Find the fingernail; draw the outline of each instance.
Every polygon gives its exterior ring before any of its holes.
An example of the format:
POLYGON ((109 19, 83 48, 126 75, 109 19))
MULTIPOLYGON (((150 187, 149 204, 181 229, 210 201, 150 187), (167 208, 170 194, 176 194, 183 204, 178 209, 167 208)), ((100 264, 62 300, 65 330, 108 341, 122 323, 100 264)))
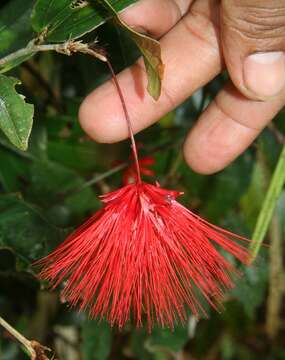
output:
POLYGON ((244 62, 244 79, 245 85, 248 89, 259 97, 263 99, 270 98, 275 96, 279 94, 285 87, 285 53, 280 51, 276 52, 262 52, 253 54, 247 57, 244 62))

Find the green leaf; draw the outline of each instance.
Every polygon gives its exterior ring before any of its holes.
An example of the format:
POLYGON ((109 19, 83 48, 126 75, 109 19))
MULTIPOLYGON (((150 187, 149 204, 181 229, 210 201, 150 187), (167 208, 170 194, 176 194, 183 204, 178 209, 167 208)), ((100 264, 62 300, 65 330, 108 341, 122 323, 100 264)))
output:
POLYGON ((126 30, 139 48, 143 56, 148 77, 148 90, 151 96, 156 100, 159 98, 161 91, 161 83, 164 67, 161 58, 161 51, 159 42, 145 35, 139 34, 122 21, 116 13, 135 2, 134 0, 111 0, 113 1, 102 0, 78 1, 64 0, 54 1, 38 0, 34 8, 32 15, 32 23, 35 31, 43 34, 46 40, 50 42, 58 42, 75 39, 93 30, 110 18, 114 17, 120 26, 126 30))
POLYGON ((0 183, 6 192, 14 192, 19 191, 22 184, 23 186, 22 179, 26 176, 27 172, 28 164, 21 158, 10 151, 6 150, 1 147, 0 150, 0 161, 1 165, 0 170, 0 183))
POLYGON ((57 243, 61 237, 61 232, 46 221, 38 209, 32 205, 26 202, 17 195, 13 194, 9 194, 0 196, 0 247, 8 247, 14 250, 16 254, 29 259, 34 259, 46 253, 48 243, 57 243))
POLYGON ((207 200, 205 210, 206 217, 212 221, 216 221, 228 212, 233 206, 237 205, 239 199, 247 190, 250 184, 253 167, 253 163, 250 154, 247 153, 242 156, 224 170, 216 175, 213 176, 213 183, 211 186, 207 195, 207 200))
POLYGON ((33 6, 34 6, 34 0, 13 0, 9 1, 7 5, 1 8, 0 15, 0 57, 4 56, 20 48, 25 46, 33 37, 33 32, 31 27, 30 18, 33 6))
POLYGON ((74 171, 60 164, 47 160, 41 160, 39 161, 34 161, 30 168, 30 174, 29 178, 31 185, 28 193, 33 202, 37 202, 40 206, 48 211, 48 217, 51 222, 61 227, 73 226, 77 223, 82 221, 101 206, 99 199, 95 194, 90 187, 77 191, 86 181, 74 171))
POLYGON ((119 18, 115 8, 111 5, 111 1, 104 0, 100 0, 114 17, 119 24, 121 26, 127 31, 138 47, 141 52, 143 56, 148 78, 148 86, 147 88, 150 95, 157 101, 160 96, 161 92, 161 82, 163 77, 164 67, 161 57, 161 50, 159 42, 145 35, 139 33, 135 31, 119 18))
POLYGON ((154 328, 147 342, 147 349, 151 352, 161 351, 161 350, 173 352, 177 352, 182 350, 189 338, 187 328, 188 327, 178 326, 172 331, 168 329, 154 328))
MULTIPOLYGON (((89 1, 55 0, 38 0, 36 3, 32 13, 32 25, 35 31, 39 33, 43 32, 46 39, 50 42, 60 42, 78 38, 87 33, 95 29, 106 21, 111 16, 102 11, 102 7, 89 1)), ((112 0, 111 2, 116 11, 120 11, 138 0, 112 0)))
POLYGON ((266 192, 268 184, 267 183, 267 175, 266 170, 264 164, 257 160, 254 166, 251 181, 247 191, 241 198, 240 201, 241 210, 244 217, 251 230, 253 230, 257 218, 264 198, 264 193, 266 192))
POLYGON ((149 334, 145 328, 140 328, 142 329, 136 329, 136 331, 133 331, 131 337, 131 346, 132 352, 134 355, 136 359, 143 360, 152 360, 153 358, 152 354, 151 353, 147 351, 146 346, 145 347, 149 334))
POLYGON ((83 324, 82 329, 82 345, 83 360, 104 360, 108 358, 111 351, 112 341, 112 335, 110 325, 103 321, 99 323, 96 321, 88 321, 83 324))
POLYGON ((14 67, 25 61, 35 54, 32 51, 13 59, 7 60, 3 63, 1 62, 4 57, 22 48, 26 47, 28 43, 32 40, 34 34, 31 25, 31 20, 30 20, 32 9, 34 5, 34 0, 13 0, 8 2, 8 4, 1 9, 0 14, 0 73, 2 73, 10 70, 14 67))
POLYGON ((264 300, 267 286, 268 278, 268 266, 266 262, 261 257, 259 260, 258 267, 252 267, 244 268, 243 273, 243 277, 237 282, 236 287, 232 290, 232 294, 242 303, 245 312, 250 318, 254 317, 256 309, 261 305, 264 300))
POLYGON ((0 74, 0 127, 12 144, 22 150, 26 150, 28 146, 28 141, 32 126, 34 110, 34 106, 25 102, 24 96, 17 93, 14 86, 20 83, 16 78, 8 77, 0 74))
MULTIPOLYGON (((62 140, 55 139, 57 140, 50 140, 48 147, 48 154, 51 159, 64 165, 70 168, 83 171, 90 170, 94 170, 94 164, 95 166, 94 158, 98 157, 96 153, 96 146, 98 145, 93 142, 89 142, 79 143, 75 141, 69 141, 66 139, 62 140)), ((96 164, 97 166, 98 161, 97 159, 96 164)))

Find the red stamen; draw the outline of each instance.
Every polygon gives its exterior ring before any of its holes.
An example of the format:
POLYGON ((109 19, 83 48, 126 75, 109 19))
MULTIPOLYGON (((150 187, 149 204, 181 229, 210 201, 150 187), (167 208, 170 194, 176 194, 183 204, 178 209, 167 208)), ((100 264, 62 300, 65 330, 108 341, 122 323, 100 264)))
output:
POLYGON ((201 294, 211 306, 217 309, 223 299, 225 291, 233 287, 233 277, 239 273, 230 262, 220 254, 214 244, 230 253, 245 264, 249 261, 248 251, 239 241, 245 239, 208 223, 184 207, 176 201, 177 191, 167 190, 142 182, 138 184, 131 184, 103 196, 102 200, 105 206, 77 230, 51 254, 37 263, 42 270, 39 275, 41 279, 49 281, 53 288, 57 287, 62 281, 66 280, 62 295, 73 306, 78 305, 80 310, 87 310, 92 318, 106 318, 112 325, 116 324, 121 328, 131 319, 138 327, 146 322, 150 331, 155 323, 172 328, 178 320, 186 321, 188 307, 196 317, 207 314, 199 298, 201 294))

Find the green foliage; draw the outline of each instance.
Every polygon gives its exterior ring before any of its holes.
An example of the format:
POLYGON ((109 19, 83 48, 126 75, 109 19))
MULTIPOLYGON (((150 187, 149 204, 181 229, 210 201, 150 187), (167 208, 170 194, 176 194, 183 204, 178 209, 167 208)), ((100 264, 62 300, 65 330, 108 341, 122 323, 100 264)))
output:
MULTIPOLYGON (((39 33, 43 33, 44 38, 50 42, 62 42, 64 41, 78 38, 102 25, 107 19, 111 17, 102 7, 101 1, 89 1, 55 0, 50 1, 42 0, 37 0, 32 15, 32 24, 35 31, 39 33)), ((138 0, 111 0, 110 2, 116 11, 120 11, 138 0)))
POLYGON ((256 311, 261 304, 264 300, 265 293, 268 279, 268 264, 261 258, 258 262, 258 266, 244 269, 243 277, 239 281, 238 286, 231 293, 240 301, 243 306, 244 311, 247 316, 251 318, 254 318, 256 311), (251 290, 254 289, 254 291, 251 290))
MULTIPOLYGON (((185 326, 177 325, 173 330, 157 328, 150 334, 146 328, 134 329, 131 324, 121 332, 104 321, 86 320, 86 316, 68 307, 60 291, 51 293, 35 278, 33 262, 55 248, 72 230, 101 206, 98 195, 116 188, 122 184, 122 171, 110 172, 115 163, 129 159, 130 148, 128 142, 111 145, 97 145, 83 133, 78 122, 78 112, 80 104, 88 92, 110 76, 105 65, 86 55, 67 57, 52 52, 48 55, 34 46, 47 46, 62 45, 71 40, 77 39, 87 44, 97 39, 99 47, 105 47, 117 72, 138 57, 138 48, 144 59, 149 82, 148 89, 153 98, 158 98, 161 86, 162 67, 159 42, 135 32, 119 20, 116 13, 133 4, 134 0, 89 1, 77 0, 4 0, 0 6, 0 72, 12 71, 11 76, 0 75, 0 254, 0 314, 29 338, 38 340, 56 350, 55 358, 73 360, 129 360, 217 359, 233 360, 284 359, 284 341, 281 330, 272 342, 268 335, 268 319, 282 322, 283 307, 275 316, 269 308, 269 302, 275 300, 272 273, 282 254, 265 247, 260 250, 256 262, 248 268, 240 267, 240 276, 236 280, 236 286, 225 300, 225 308, 221 314, 209 310, 209 319, 196 319, 190 314, 185 326), (20 94, 14 89, 20 80, 22 84, 20 94), (61 327, 67 331, 61 334, 61 327)), ((270 189, 259 230, 259 240, 267 232, 266 243, 275 242, 273 230, 267 231, 272 210, 279 196, 274 216, 284 244, 285 228, 284 224, 285 194, 283 185, 284 175, 284 158, 280 158, 281 147, 280 140, 285 133, 285 111, 279 114, 274 128, 263 132, 256 144, 223 171, 211 176, 196 175, 183 161, 180 145, 199 114, 203 105, 212 99, 223 84, 223 77, 219 77, 209 84, 204 91, 200 91, 149 129, 137 135, 142 155, 153 155, 155 159, 155 177, 147 179, 152 182, 158 180, 163 186, 184 191, 181 201, 192 210, 233 231, 248 236, 252 233, 279 158, 278 172, 270 189)), ((4 360, 23 360, 27 358, 20 347, 0 327, 0 358, 4 360)))
MULTIPOLYGON (((72 42, 72 40, 79 38, 95 29, 111 18, 115 18, 118 23, 125 29, 137 45, 143 55, 148 77, 148 90, 151 96, 157 100, 160 96, 163 67, 159 42, 145 35, 141 35, 122 22, 116 13, 134 3, 137 0, 89 1, 66 0, 54 1, 39 0, 18 4, 18 0, 13 0, 0 12, 0 35, 2 42, 0 49, 2 53, 2 60, 0 57, 0 73, 9 71, 40 51, 57 51, 69 55, 73 52, 81 52, 86 53, 90 52, 88 45, 81 42, 72 42), (16 18, 12 8, 17 8, 16 18), (31 25, 37 34, 33 35, 31 25), (7 51, 11 51, 4 57, 7 51), (52 43, 57 43, 53 47, 52 43)), ((1 107, 1 127, 12 143, 21 149, 26 151, 32 122, 33 113, 24 114, 25 126, 17 127, 12 130, 11 119, 5 119, 8 103, 3 110, 5 93, 0 93, 1 107)), ((7 81, 5 77, 1 77, 0 86, 5 87, 7 81)), ((19 122, 12 118, 12 123, 19 122)), ((99 58, 104 59, 99 54, 99 58)), ((19 108, 17 112, 19 117, 19 108)))
POLYGON ((106 322, 101 322, 99 323, 95 321, 85 321, 82 326, 82 351, 84 360, 107 360, 109 356, 111 351, 112 339, 112 335, 110 327, 106 322))
MULTIPOLYGON (((34 0, 14 0, 10 2, 0 10, 0 57, 3 57, 27 45, 32 39, 34 35, 32 28, 30 19, 32 10, 34 5, 34 0)), ((8 71, 31 57, 34 53, 31 51, 26 54, 6 62, 3 65, 0 58, 0 73, 8 71)))
POLYGON ((209 218, 213 221, 217 221, 222 216, 226 215, 229 210, 237 203, 239 199, 248 188, 251 179, 253 162, 249 153, 243 155, 236 161, 221 172, 213 177, 212 183, 207 195, 207 201, 204 210, 208 218, 209 218))
POLYGON ((36 207, 22 200, 18 195, 6 194, 0 196, 0 211, 1 215, 0 220, 0 246, 13 249, 19 256, 24 258, 27 260, 32 260, 44 254, 47 249, 47 244, 51 242, 58 243, 60 239, 60 231, 47 222, 36 207))
POLYGON ((179 352, 186 344, 189 337, 188 334, 187 327, 176 326, 175 331, 167 329, 155 329, 149 337, 147 343, 147 347, 150 352, 154 353, 158 350, 168 352, 179 352))
POLYGON ((2 8, 0 12, 0 57, 4 56, 26 45, 32 39, 33 35, 32 26, 31 28, 30 19, 31 14, 34 4, 35 0, 14 0, 8 2, 7 5, 2 8))
POLYGON ((33 118, 34 109, 33 105, 26 103, 23 96, 18 94, 15 89, 15 85, 20 83, 16 78, 8 77, 0 74, 0 127, 1 129, 12 143, 21 150, 26 150, 28 146, 28 139, 31 131, 33 118))

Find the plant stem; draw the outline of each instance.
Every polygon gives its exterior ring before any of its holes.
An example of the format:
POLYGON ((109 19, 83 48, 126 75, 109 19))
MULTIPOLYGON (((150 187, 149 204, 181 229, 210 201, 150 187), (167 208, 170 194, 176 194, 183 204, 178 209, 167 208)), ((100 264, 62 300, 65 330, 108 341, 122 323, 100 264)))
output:
POLYGON ((32 43, 31 43, 26 47, 18 50, 0 59, 0 66, 2 66, 9 62, 13 61, 21 57, 24 57, 29 55, 34 54, 40 51, 55 51, 63 53, 68 49, 67 45, 66 44, 68 43, 58 44, 54 44, 36 45, 32 43))
POLYGON ((139 166, 138 154, 136 144, 132 127, 132 125, 123 94, 123 93, 117 78, 112 66, 108 59, 106 61, 112 75, 113 81, 117 90, 122 106, 125 116, 129 133, 130 138, 131 140, 132 150, 136 167, 137 175, 137 180, 139 184, 141 183, 140 164, 139 166))
POLYGON ((257 221, 254 231, 250 248, 252 257, 252 261, 255 259, 260 249, 262 243, 269 227, 272 216, 277 202, 282 189, 285 182, 285 145, 284 145, 280 155, 270 183, 269 188, 267 192, 260 212, 257 221))
POLYGON ((28 45, 27 47, 20 49, 0 59, 0 66, 3 66, 10 62, 11 62, 18 59, 19 58, 27 56, 37 52, 34 48, 35 47, 31 46, 28 45))
POLYGON ((27 339, 14 328, 8 323, 0 316, 0 325, 4 328, 15 338, 24 346, 31 358, 35 358, 36 357, 36 353, 30 341, 27 339))
POLYGON ((30 55, 33 55, 38 52, 49 51, 55 51, 66 55, 70 55, 73 53, 79 52, 84 53, 91 54, 102 61, 106 62, 106 58, 101 54, 89 49, 88 45, 83 43, 80 41, 74 41, 72 40, 57 44, 42 44, 44 45, 35 44, 33 39, 26 47, 18 50, 0 59, 0 66, 3 66, 10 62, 15 61, 16 59, 30 55))
POLYGON ((13 336, 18 342, 22 344, 30 357, 31 360, 48 360, 48 358, 45 353, 45 351, 51 352, 51 349, 48 348, 42 345, 38 342, 34 340, 29 340, 26 338, 8 323, 0 316, 0 326, 1 326, 13 336))

